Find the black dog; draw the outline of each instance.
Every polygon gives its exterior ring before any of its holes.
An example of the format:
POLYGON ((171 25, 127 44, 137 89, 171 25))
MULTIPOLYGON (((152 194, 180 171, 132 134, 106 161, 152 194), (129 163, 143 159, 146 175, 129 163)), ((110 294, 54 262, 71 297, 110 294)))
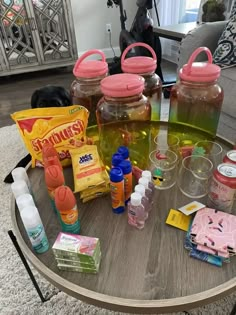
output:
POLYGON ((37 90, 32 94, 31 101, 31 108, 35 108, 54 107, 60 107, 69 106, 73 103, 72 102, 70 95, 65 88, 58 86, 54 86, 48 85, 37 90))
MULTIPOLYGON (((65 88, 58 86, 54 86, 48 85, 37 90, 32 94, 31 101, 31 108, 57 107, 61 107, 68 106, 72 105, 71 97, 65 88)), ((26 157, 25 157, 20 161, 19 161, 15 167, 26 167, 29 162, 31 161, 31 157, 29 153, 26 157)), ((10 183, 14 182, 12 177, 11 172, 5 177, 4 182, 6 183, 10 183)))

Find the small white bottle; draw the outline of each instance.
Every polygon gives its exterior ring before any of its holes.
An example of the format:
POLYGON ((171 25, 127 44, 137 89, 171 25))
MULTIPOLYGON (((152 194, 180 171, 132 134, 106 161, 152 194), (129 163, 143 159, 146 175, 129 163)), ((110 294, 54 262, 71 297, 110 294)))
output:
POLYGON ((152 203, 152 191, 149 187, 149 180, 147 178, 141 177, 138 182, 140 184, 144 186, 145 188, 145 194, 149 201, 150 206, 152 203))
POLYGON ((11 189, 16 200, 20 195, 25 194, 30 194, 30 192, 26 183, 24 180, 18 180, 14 181, 11 185, 11 189))
POLYGON ((19 210, 20 212, 27 206, 35 206, 35 204, 33 198, 31 194, 23 194, 21 195, 16 198, 16 202, 19 210))
POLYGON ((151 206, 148 199, 145 194, 145 187, 143 185, 139 184, 134 187, 134 191, 140 194, 142 197, 141 201, 143 206, 144 206, 145 211, 146 215, 145 221, 148 217, 148 213, 150 210, 150 206, 151 206))
POLYGON ((33 248, 37 253, 43 253, 48 250, 49 246, 48 240, 46 235, 45 232, 38 210, 35 206, 26 206, 21 210, 20 215, 24 226, 33 248))
POLYGON ((150 189, 152 190, 152 191, 154 195, 155 187, 155 186, 152 181, 152 176, 151 171, 147 170, 143 170, 145 171, 142 171, 141 176, 148 179, 149 183, 149 185, 148 183, 150 189))
POLYGON ((32 189, 30 181, 25 168, 23 167, 18 167, 13 170, 12 171, 11 173, 14 181, 20 180, 24 180, 26 183, 31 194, 32 194, 32 189))
POLYGON ((131 198, 129 203, 128 204, 128 224, 129 224, 139 229, 143 229, 145 224, 145 217, 146 215, 144 207, 142 204, 141 199, 142 201, 142 196, 138 193, 135 192, 131 194, 131 198))

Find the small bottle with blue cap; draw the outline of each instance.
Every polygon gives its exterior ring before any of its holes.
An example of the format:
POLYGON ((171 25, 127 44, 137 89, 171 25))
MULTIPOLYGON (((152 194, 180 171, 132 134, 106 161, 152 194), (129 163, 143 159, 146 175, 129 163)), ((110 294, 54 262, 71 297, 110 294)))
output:
POLYGON ((110 185, 112 204, 112 208, 114 213, 119 214, 124 212, 125 210, 125 204, 124 185, 124 178, 123 174, 122 169, 118 167, 115 167, 110 170, 110 185))
POLYGON ((117 151, 117 153, 121 154, 124 160, 129 160, 129 151, 127 147, 125 146, 120 146, 117 151))

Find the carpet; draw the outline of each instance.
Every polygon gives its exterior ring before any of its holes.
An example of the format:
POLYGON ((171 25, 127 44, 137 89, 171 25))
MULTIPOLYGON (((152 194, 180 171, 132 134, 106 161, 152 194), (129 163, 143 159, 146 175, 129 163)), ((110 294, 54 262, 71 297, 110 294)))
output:
MULTIPOLYGON (((26 151, 15 125, 0 128, 1 149, 0 164, 1 169, 0 178, 0 223, 0 238, 1 240, 0 247, 0 315, 29 315, 34 314, 47 315, 51 315, 55 314, 60 315, 75 314, 88 315, 92 314, 111 315, 120 315, 124 313, 110 311, 89 305, 67 295, 50 284, 33 268, 32 269, 42 291, 45 296, 52 296, 50 300, 44 303, 41 302, 22 263, 11 242, 8 236, 7 231, 12 228, 10 214, 10 205, 11 197, 10 184, 3 184, 3 179, 19 160, 26 155, 26 151)), ((189 311, 190 315, 229 315, 232 308, 236 300, 236 293, 207 306, 189 311)), ((182 311, 174 315, 184 315, 182 311)))

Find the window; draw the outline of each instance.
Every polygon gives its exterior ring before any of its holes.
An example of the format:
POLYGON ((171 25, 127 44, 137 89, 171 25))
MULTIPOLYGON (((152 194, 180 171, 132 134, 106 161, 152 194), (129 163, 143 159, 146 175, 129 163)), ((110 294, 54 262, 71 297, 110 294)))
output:
POLYGON ((185 9, 184 14, 181 20, 181 23, 189 22, 193 22, 197 21, 199 8, 201 0, 186 0, 185 9))

